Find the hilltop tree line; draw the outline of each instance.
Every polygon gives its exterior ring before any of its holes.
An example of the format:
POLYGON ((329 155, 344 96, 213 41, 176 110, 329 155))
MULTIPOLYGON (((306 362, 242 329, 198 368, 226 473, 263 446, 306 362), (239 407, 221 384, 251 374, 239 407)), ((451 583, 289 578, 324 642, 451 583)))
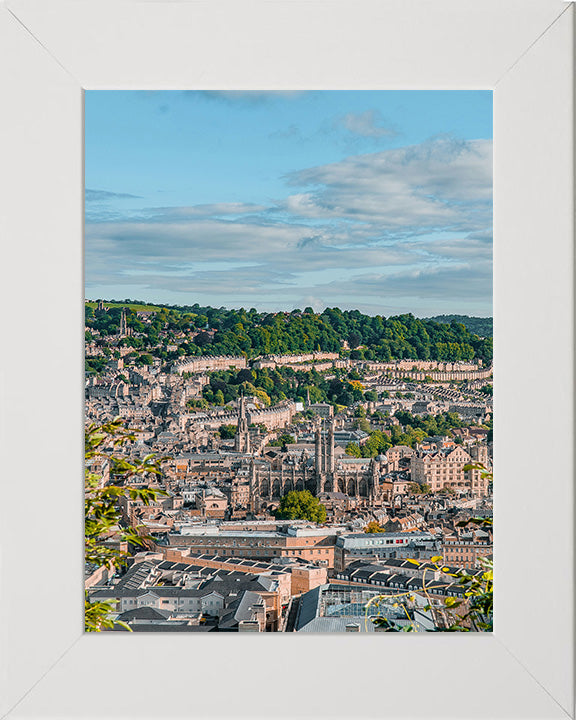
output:
POLYGON ((441 315, 426 319, 429 320, 441 323, 449 324, 453 322, 461 323, 471 332, 481 337, 485 338, 493 336, 493 317, 473 317, 462 315, 441 315))
MULTIPOLYGON (((161 308, 146 321, 139 319, 134 311, 128 309, 127 322, 134 335, 123 340, 125 344, 140 350, 168 344, 181 333, 187 335, 173 355, 245 355, 252 358, 258 355, 321 351, 340 352, 345 342, 353 359, 388 361, 399 359, 413 359, 447 361, 466 361, 479 358, 487 362, 492 360, 492 337, 480 337, 455 320, 448 323, 415 318, 411 313, 390 317, 365 315, 359 311, 328 308, 317 314, 310 308, 289 312, 261 313, 254 310, 217 308, 194 306, 161 308)), ((86 310, 86 323, 89 329, 98 330, 103 336, 117 334, 120 322, 121 307, 100 311, 88 306, 86 310)), ((170 359, 170 355, 160 349, 158 356, 170 359)))

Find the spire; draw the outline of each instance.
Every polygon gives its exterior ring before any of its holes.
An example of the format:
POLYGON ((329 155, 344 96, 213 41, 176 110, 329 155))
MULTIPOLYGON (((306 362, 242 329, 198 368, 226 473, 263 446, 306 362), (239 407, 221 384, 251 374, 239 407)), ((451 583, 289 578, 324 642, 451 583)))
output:
POLYGON ((125 337, 127 334, 127 326, 126 309, 124 306, 121 311, 119 334, 120 337, 125 337))
POLYGON ((235 438, 235 447, 236 451, 246 453, 250 452, 250 436, 245 404, 245 399, 242 394, 239 399, 239 412, 237 430, 235 438))

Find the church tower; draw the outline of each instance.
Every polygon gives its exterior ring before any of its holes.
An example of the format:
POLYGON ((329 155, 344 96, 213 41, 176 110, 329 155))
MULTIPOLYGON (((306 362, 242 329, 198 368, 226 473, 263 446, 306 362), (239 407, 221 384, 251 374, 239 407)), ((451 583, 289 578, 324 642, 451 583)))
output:
POLYGON ((317 493, 329 491, 334 491, 335 477, 334 429, 334 421, 330 418, 326 429, 326 422, 319 420, 316 427, 315 440, 315 458, 317 485, 317 493))
POLYGON ((250 466, 249 493, 249 510, 253 517, 258 513, 258 504, 257 502, 260 496, 259 488, 256 473, 255 461, 252 459, 250 466))
POLYGON ((321 424, 319 419, 316 423, 315 434, 315 470, 318 477, 323 471, 322 460, 323 456, 322 451, 322 437, 321 424))
POLYGON ((328 427, 327 440, 326 444, 327 458, 326 472, 333 475, 335 470, 335 462, 334 429, 334 420, 330 418, 328 427))
POLYGON ((489 463, 488 449, 486 445, 479 444, 473 446, 469 449, 469 453, 471 457, 474 462, 482 464, 488 470, 489 463))
POLYGON ((369 470, 368 487, 368 496, 370 501, 372 502, 378 498, 379 498, 379 463, 376 458, 372 458, 370 462, 369 470))
POLYGON ((320 494, 324 489, 324 481, 325 477, 324 470, 324 458, 323 437, 321 420, 318 419, 315 432, 315 465, 316 487, 316 495, 320 494))
POLYGON ((330 417, 325 437, 325 468, 326 480, 324 490, 328 492, 335 492, 337 489, 335 473, 335 458, 334 435, 334 420, 330 417))
POLYGON ((237 452, 250 453, 250 435, 248 427, 248 420, 246 414, 245 399, 243 395, 239 399, 239 414, 237 430, 235 438, 235 449, 237 452))
POLYGON ((120 321, 119 334, 120 337, 124 337, 128 334, 127 329, 126 308, 123 307, 121 313, 120 321))

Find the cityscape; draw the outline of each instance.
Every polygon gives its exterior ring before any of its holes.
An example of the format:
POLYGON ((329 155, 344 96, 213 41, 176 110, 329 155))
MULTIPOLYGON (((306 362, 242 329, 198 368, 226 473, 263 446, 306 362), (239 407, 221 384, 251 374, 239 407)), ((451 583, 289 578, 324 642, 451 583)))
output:
POLYGON ((86 426, 86 630, 131 632, 381 632, 488 631, 492 630, 493 446, 491 275, 491 93, 103 93, 94 90, 87 99, 86 184, 85 422, 86 426), (163 205, 156 204, 165 171, 178 180, 178 168, 162 166, 176 135, 179 147, 188 142, 197 164, 163 205), (145 146, 146 113, 154 124, 179 121, 192 137, 165 132, 145 146), (144 186, 142 168, 129 175, 120 153, 147 152, 152 185, 144 186), (231 168, 244 168, 242 191, 220 156, 232 136, 231 168), (206 125, 206 152, 196 149, 203 122, 215 127, 223 142, 213 141, 206 125), (426 110, 429 125, 409 128, 405 117, 426 110), (195 203, 175 196, 188 181, 195 203), (259 185, 273 176, 279 184, 265 193, 259 185), (114 185, 94 190, 107 171, 114 185), (460 125, 445 127, 448 109, 460 125), (305 126, 316 117, 316 131, 305 126), (253 139, 245 128, 259 128, 253 139))

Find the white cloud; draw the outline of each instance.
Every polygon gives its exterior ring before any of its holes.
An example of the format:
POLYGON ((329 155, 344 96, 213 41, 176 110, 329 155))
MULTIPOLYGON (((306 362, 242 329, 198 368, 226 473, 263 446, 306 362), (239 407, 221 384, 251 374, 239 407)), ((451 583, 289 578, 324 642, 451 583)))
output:
POLYGON ((367 138, 374 138, 391 137, 397 135, 396 131, 391 128, 386 126, 380 113, 376 110, 368 110, 362 113, 349 113, 345 115, 339 120, 339 124, 352 134, 367 138))
POLYGON ((217 216, 236 216, 265 211, 268 207, 252 203, 229 203, 223 202, 212 204, 201 204, 189 206, 177 207, 151 207, 147 212, 151 219, 162 222, 176 221, 188 218, 209 218, 217 216))
MULTIPOLYGON (((293 173, 287 178, 290 184, 311 190, 294 196, 297 203, 306 198, 305 209, 307 217, 356 219, 379 225, 383 231, 399 231, 405 234, 417 234, 443 229, 450 229, 470 232, 483 230, 491 224, 492 166, 492 142, 483 140, 460 142, 447 138, 440 138, 420 145, 349 157, 342 161, 293 173)), ((286 208, 295 210, 294 199, 288 198, 286 208)))
POLYGON ((182 302, 202 301, 217 305, 271 306, 336 305, 369 309, 386 302, 402 311, 422 307, 422 314, 471 311, 482 314, 491 313, 491 142, 482 140, 461 143, 449 138, 437 138, 421 145, 352 156, 341 161, 292 173, 287 181, 296 191, 273 204, 222 203, 180 207, 146 208, 123 218, 116 217, 86 224, 86 287, 148 287, 151 292, 182 293, 182 302))
POLYGON ((348 233, 300 224, 276 222, 253 222, 197 219, 191 218, 185 221, 159 222, 155 219, 146 221, 101 223, 88 225, 86 229, 86 259, 87 281, 93 281, 98 274, 100 282, 113 275, 119 278, 140 267, 152 268, 159 276, 176 264, 184 269, 210 263, 250 264, 262 268, 271 275, 276 275, 379 265, 400 265, 413 262, 420 252, 419 248, 404 248, 398 245, 366 247, 359 253, 356 243, 350 244, 348 233))
POLYGON ((142 197, 140 196, 127 193, 120 193, 104 190, 85 188, 85 200, 88 202, 105 202, 110 200, 123 199, 142 199, 142 197))

